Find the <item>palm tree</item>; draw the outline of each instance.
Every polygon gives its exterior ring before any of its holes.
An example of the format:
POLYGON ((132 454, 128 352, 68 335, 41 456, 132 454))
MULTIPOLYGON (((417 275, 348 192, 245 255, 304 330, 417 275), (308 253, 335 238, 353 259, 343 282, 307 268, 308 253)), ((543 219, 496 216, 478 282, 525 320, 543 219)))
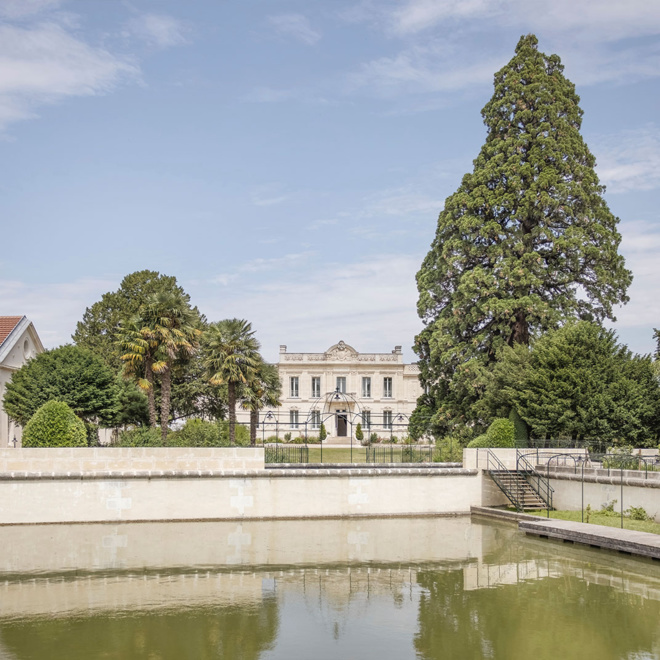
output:
POLYGON ((166 444, 171 403, 171 376, 172 364, 176 359, 191 355, 198 346, 201 330, 197 327, 199 319, 184 296, 177 292, 164 291, 151 295, 140 309, 139 315, 123 326, 119 334, 119 344, 124 352, 121 357, 125 365, 124 374, 134 378, 140 388, 148 393, 150 426, 156 427, 156 413, 154 383, 156 375, 160 376, 161 384, 161 410, 160 421, 163 443, 166 444))
POLYGON ((262 408, 280 406, 281 384, 277 367, 261 360, 256 369, 254 378, 242 389, 242 407, 250 412, 250 437, 251 445, 255 446, 259 412, 262 408))
POLYGON ((164 291, 151 295, 141 310, 144 332, 157 347, 155 354, 156 359, 152 365, 153 372, 161 376, 161 411, 160 420, 163 443, 166 444, 171 403, 171 379, 172 365, 176 359, 188 357, 197 349, 202 332, 198 327, 199 319, 186 300, 180 293, 173 291, 164 291))
POLYGON ((259 351, 260 345, 255 337, 250 323, 246 320, 234 319, 227 319, 210 325, 206 333, 205 348, 205 364, 208 378, 213 385, 227 384, 228 394, 230 444, 235 445, 236 407, 238 388, 246 385, 254 380, 257 369, 262 360, 259 351))
POLYGON ((149 330, 145 328, 141 317, 137 316, 121 324, 118 334, 118 344, 122 352, 120 357, 124 364, 124 376, 135 380, 138 387, 146 392, 148 400, 149 420, 150 427, 156 428, 156 409, 154 389, 154 376, 153 365, 158 347, 149 330))

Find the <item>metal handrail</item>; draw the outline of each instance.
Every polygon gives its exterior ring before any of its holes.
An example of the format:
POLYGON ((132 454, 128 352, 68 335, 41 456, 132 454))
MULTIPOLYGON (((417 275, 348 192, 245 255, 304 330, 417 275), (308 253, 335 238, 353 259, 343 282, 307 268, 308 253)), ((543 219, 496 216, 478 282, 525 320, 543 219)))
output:
POLYGON ((521 489, 519 484, 516 485, 515 491, 503 483, 497 473, 517 474, 517 471, 508 469, 494 453, 489 449, 487 449, 487 469, 491 477, 500 489, 516 508, 520 512, 524 511, 524 507, 521 495, 521 489), (495 471, 490 466, 491 460, 495 466, 495 471))
POLYGON ((517 452, 516 468, 519 472, 521 463, 526 471, 530 473, 536 478, 536 488, 533 482, 529 482, 532 487, 537 493, 541 500, 545 502, 549 514, 549 509, 553 509, 553 498, 554 490, 550 484, 548 477, 543 477, 529 461, 524 454, 521 454, 518 449, 517 452))

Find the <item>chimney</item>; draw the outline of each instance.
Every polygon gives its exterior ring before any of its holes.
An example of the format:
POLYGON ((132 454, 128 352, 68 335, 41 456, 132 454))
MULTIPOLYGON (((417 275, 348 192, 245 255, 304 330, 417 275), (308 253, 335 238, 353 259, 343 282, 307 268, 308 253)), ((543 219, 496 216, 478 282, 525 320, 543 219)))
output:
POLYGON ((286 353, 287 351, 287 346, 285 345, 280 345, 280 351, 279 349, 280 354, 286 353))

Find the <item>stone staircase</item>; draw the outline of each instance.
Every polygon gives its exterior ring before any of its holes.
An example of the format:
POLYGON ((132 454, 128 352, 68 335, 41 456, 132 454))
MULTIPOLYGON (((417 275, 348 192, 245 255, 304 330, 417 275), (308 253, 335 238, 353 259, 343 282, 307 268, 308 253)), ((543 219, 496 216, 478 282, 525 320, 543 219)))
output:
POLYGON ((508 470, 489 470, 489 474, 498 486, 516 508, 523 511, 539 509, 544 509, 548 506, 526 479, 524 473, 508 470))

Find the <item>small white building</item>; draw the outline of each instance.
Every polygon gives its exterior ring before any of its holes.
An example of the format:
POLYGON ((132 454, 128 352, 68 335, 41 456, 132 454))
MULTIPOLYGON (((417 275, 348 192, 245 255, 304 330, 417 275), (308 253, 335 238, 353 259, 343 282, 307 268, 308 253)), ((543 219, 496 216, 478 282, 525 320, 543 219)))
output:
POLYGON ((325 426, 329 440, 335 442, 350 441, 355 435, 357 424, 361 424, 365 437, 375 433, 382 438, 407 436, 409 419, 422 392, 419 380, 419 367, 415 364, 404 364, 401 346, 397 346, 389 353, 361 353, 341 340, 323 353, 289 353, 285 345, 280 346, 278 368, 282 386, 282 407, 260 411, 260 432, 265 437, 289 432, 294 436, 318 436, 321 423, 325 426))
POLYGON ((0 316, 0 447, 13 447, 16 440, 16 446, 20 445, 22 428, 10 420, 4 409, 4 397, 7 383, 11 380, 12 374, 19 369, 31 358, 44 351, 42 343, 31 321, 24 316, 0 316))

